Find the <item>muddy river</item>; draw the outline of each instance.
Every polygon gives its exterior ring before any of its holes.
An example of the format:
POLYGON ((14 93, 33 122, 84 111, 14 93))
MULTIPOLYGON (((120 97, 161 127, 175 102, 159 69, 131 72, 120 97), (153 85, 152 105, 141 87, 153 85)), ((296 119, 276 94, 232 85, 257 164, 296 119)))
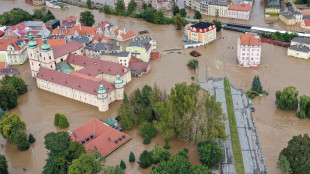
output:
MULTIPOLYGON (((278 155, 281 150, 294 135, 310 132, 310 119, 300 120, 295 116, 295 112, 287 112, 279 111, 275 106, 275 91, 284 87, 292 85, 298 89, 300 94, 310 95, 308 88, 310 81, 303 78, 309 73, 310 61, 286 56, 287 49, 267 44, 263 44, 261 65, 256 69, 242 68, 237 65, 236 56, 236 49, 237 39, 241 34, 237 32, 221 31, 216 41, 208 45, 195 49, 203 55, 199 57, 199 81, 205 81, 207 75, 214 78, 228 76, 233 85, 244 90, 249 88, 254 75, 259 75, 264 88, 269 92, 269 96, 255 99, 253 103, 256 110, 254 116, 267 167, 269 173, 280 173, 276 166, 278 155)), ((16 112, 26 123, 28 132, 33 133, 37 140, 31 147, 31 149, 24 152, 18 151, 16 145, 8 143, 1 137, 0 142, 5 147, 0 149, 0 154, 5 154, 9 163, 9 173, 24 173, 23 168, 27 168, 27 173, 41 173, 47 157, 44 146, 44 134, 53 131, 58 131, 53 124, 54 114, 57 112, 66 114, 70 123, 70 130, 75 129, 92 118, 98 118, 105 119, 109 117, 115 117, 121 102, 115 102, 110 105, 110 110, 104 113, 98 112, 97 108, 41 90, 37 89, 35 81, 31 75, 28 61, 23 65, 15 67, 21 71, 21 76, 29 86, 29 91, 18 98, 18 107, 9 111, 11 113, 16 112)), ((132 80, 125 88, 126 92, 130 93, 135 89, 142 86, 155 84, 168 91, 178 82, 190 82, 194 72, 187 69, 186 62, 190 58, 189 53, 193 49, 186 49, 184 54, 163 54, 160 60, 150 62, 152 69, 149 74, 132 80)), ((182 41, 183 31, 176 31, 174 25, 155 25, 141 20, 128 17, 121 17, 101 14, 97 11, 93 11, 96 21, 108 20, 115 24, 137 32, 141 30, 149 30, 157 43, 159 51, 174 48, 182 48, 182 41)), ((126 172, 134 174, 139 173, 149 173, 150 169, 140 169, 137 163, 129 165, 128 158, 130 151, 134 152, 137 160, 139 154, 145 149, 150 150, 154 144, 165 145, 160 135, 153 139, 150 145, 143 145, 137 129, 126 132, 134 138, 125 145, 106 158, 106 165, 117 165, 122 158, 127 164, 126 172)), ((273 19, 275 23, 271 25, 266 24, 263 12, 263 1, 256 0, 250 21, 237 21, 263 27, 272 27, 278 29, 285 26, 273 19)), ((190 162, 194 165, 199 164, 199 158, 197 154, 197 149, 192 143, 185 143, 174 139, 169 141, 171 146, 170 153, 174 154, 185 147, 189 149, 190 162)), ((15 7, 19 7, 31 12, 35 7, 27 4, 22 0, 1 0, 0 14, 15 7)), ((78 16, 83 9, 72 6, 66 11, 51 9, 58 20, 71 15, 78 16)), ((224 22, 233 21, 228 19, 219 19, 224 22)), ((203 16, 207 19, 213 19, 203 16)))

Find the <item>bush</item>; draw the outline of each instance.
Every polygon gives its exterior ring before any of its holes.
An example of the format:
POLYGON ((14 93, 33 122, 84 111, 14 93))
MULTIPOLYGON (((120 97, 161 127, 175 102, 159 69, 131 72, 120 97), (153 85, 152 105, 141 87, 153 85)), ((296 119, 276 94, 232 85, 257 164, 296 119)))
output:
POLYGON ((28 140, 25 138, 23 139, 19 142, 17 147, 18 147, 19 150, 24 151, 29 149, 30 148, 30 144, 28 140))
POLYGON ((126 170, 126 165, 124 161, 121 159, 120 164, 120 168, 124 170, 125 168, 126 170))
POLYGON ((278 109, 285 110, 292 110, 297 109, 298 105, 298 92, 295 87, 289 86, 290 87, 285 87, 282 92, 278 90, 277 92, 276 90, 276 99, 275 103, 276 103, 278 109))
POLYGON ((207 142, 202 142, 198 144, 198 154, 201 155, 201 162, 206 165, 210 168, 216 165, 221 161, 222 157, 222 152, 223 154, 221 147, 216 142, 212 141, 205 141, 207 142))
POLYGON ((144 138, 143 144, 147 145, 150 144, 151 140, 149 137, 145 137, 147 138, 144 138))
POLYGON ((4 155, 0 155, 0 173, 3 174, 9 174, 8 169, 7 161, 5 156, 4 155))
POLYGON ((170 149, 170 147, 168 143, 168 139, 167 141, 166 139, 164 147, 166 149, 170 149))
POLYGON ((145 150, 141 153, 141 154, 139 158, 138 165, 139 163, 140 167, 144 168, 144 169, 150 166, 150 164, 151 166, 153 162, 152 161, 152 157, 151 153, 145 150))
POLYGON ((257 96, 260 95, 255 91, 254 91, 251 89, 247 91, 247 97, 251 99, 253 99, 257 96))
POLYGON ((189 149, 185 148, 181 150, 180 150, 178 154, 179 155, 180 155, 186 158, 187 160, 189 158, 187 154, 188 154, 188 150, 189 149))
POLYGON ((65 115, 60 115, 59 120, 59 127, 62 129, 68 128, 69 127, 69 123, 65 115))
POLYGON ((54 126, 59 126, 59 124, 60 114, 58 113, 56 113, 54 119, 54 126))
POLYGON ((135 156, 133 152, 131 150, 129 157, 129 162, 135 162, 135 156))
POLYGON ((163 161, 167 161, 169 159, 170 155, 169 151, 160 147, 156 145, 155 146, 150 153, 152 154, 152 159, 154 164, 158 164, 159 162, 163 160, 163 161))
POLYGON ((191 69, 196 69, 198 66, 198 60, 196 59, 190 59, 187 64, 187 66, 191 69))
POLYGON ((29 138, 29 142, 30 144, 35 142, 36 140, 32 134, 30 132, 29 136, 28 140, 29 138))
POLYGON ((140 135, 144 138, 148 138, 150 139, 155 137, 156 135, 156 130, 152 124, 148 122, 143 122, 140 126, 140 135))
POLYGON ((10 76, 6 75, 4 79, 0 82, 4 85, 7 84, 11 84, 18 93, 18 95, 20 95, 26 93, 28 89, 27 90, 27 86, 26 84, 22 78, 17 76, 10 76))

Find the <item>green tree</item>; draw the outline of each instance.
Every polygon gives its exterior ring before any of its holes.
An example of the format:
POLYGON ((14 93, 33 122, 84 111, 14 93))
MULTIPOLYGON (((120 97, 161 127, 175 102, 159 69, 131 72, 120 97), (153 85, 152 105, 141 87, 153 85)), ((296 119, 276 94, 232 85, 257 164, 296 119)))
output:
POLYGON ((282 92, 278 90, 277 92, 276 90, 276 99, 275 103, 276 103, 278 109, 285 110, 293 110, 297 108, 298 106, 298 92, 295 87, 289 86, 290 87, 285 87, 282 92))
MULTIPOLYGON (((118 113, 120 117, 120 118, 119 122, 121 126, 124 130, 128 130, 132 128, 134 125, 133 114, 134 116, 133 112, 133 108, 130 103, 123 103, 120 108, 118 112, 118 113)), ((122 101, 125 102, 125 101, 126 100, 122 101)))
POLYGON ((151 174, 167 173, 172 174, 172 173, 185 174, 190 174, 192 171, 192 167, 189 161, 184 156, 180 155, 174 155, 167 161, 161 161, 155 169, 151 171, 151 174))
POLYGON ((135 1, 133 0, 131 0, 128 5, 127 13, 128 12, 130 14, 136 10, 137 5, 135 1))
POLYGON ((195 166, 192 168, 192 174, 212 174, 212 170, 207 167, 207 166, 200 164, 195 166))
POLYGON ((58 113, 56 113, 54 119, 54 126, 59 126, 59 124, 60 114, 58 113))
POLYGON ((59 127, 62 129, 68 128, 69 127, 69 123, 66 116, 64 115, 60 115, 59 120, 59 127))
POLYGON ((210 168, 216 165, 221 161, 222 157, 222 152, 223 154, 221 147, 215 142, 211 140, 212 141, 200 142, 198 145, 198 154, 201 155, 201 162, 206 165, 210 168))
POLYGON ((279 155, 279 161, 280 165, 281 166, 277 165, 282 168, 279 169, 281 170, 285 169, 287 173, 288 172, 290 167, 292 171, 292 173, 309 173, 304 171, 310 171, 310 148, 309 143, 310 145, 310 139, 308 134, 304 134, 303 136, 301 135, 295 136, 288 142, 288 146, 281 151, 279 155), (286 158, 289 164, 289 166, 285 161, 284 157, 286 158))
POLYGON ((91 9, 92 8, 91 5, 91 0, 87 0, 86 4, 87 8, 91 9))
POLYGON ((168 105, 168 102, 159 102, 155 104, 155 108, 154 109, 156 114, 159 115, 160 120, 154 120, 154 125, 156 129, 160 132, 161 132, 162 136, 165 140, 167 140, 175 135, 175 133, 174 129, 172 129, 174 126, 175 121, 174 123, 173 117, 171 117, 169 112, 170 112, 168 105))
POLYGON ((120 164, 120 168, 124 170, 125 168, 126 170, 126 165, 124 161, 121 159, 120 164))
POLYGON ((154 15, 154 23, 157 24, 164 24, 165 22, 165 17, 163 12, 161 11, 156 11, 154 15))
POLYGON ((222 23, 220 21, 213 19, 212 22, 216 27, 216 30, 217 32, 221 31, 222 27, 222 23))
POLYGON ((152 8, 152 4, 150 2, 147 7, 150 8, 152 8))
POLYGON ((186 17, 187 16, 187 12, 185 8, 180 9, 180 13, 179 11, 181 17, 186 17))
POLYGON ((147 9, 147 4, 143 2, 142 7, 142 9, 145 9, 143 10, 147 9))
POLYGON ((34 143, 36 140, 32 134, 30 133, 28 138, 29 142, 30 143, 34 143))
POLYGON ((70 141, 68 149, 68 153, 67 158, 66 156, 67 161, 71 162, 75 159, 80 158, 78 157, 82 154, 85 154, 86 152, 84 145, 82 144, 78 141, 70 141))
POLYGON ((152 156, 152 160, 154 164, 158 164, 159 162, 163 160, 166 161, 169 159, 170 155, 169 151, 160 147, 156 145, 155 145, 151 152, 150 152, 152 156))
POLYGON ((5 156, 4 155, 0 155, 0 170, 1 174, 9 174, 8 169, 7 161, 5 156))
POLYGON ((51 19, 55 19, 55 17, 50 10, 48 10, 44 7, 43 7, 39 9, 34 9, 33 19, 42 20, 44 22, 46 22, 51 19))
POLYGON ((125 174, 125 171, 121 169, 119 165, 114 166, 116 167, 112 166, 109 166, 105 168, 103 173, 106 174, 125 174))
POLYGON ((180 15, 181 14, 176 14, 176 15, 174 19, 176 20, 174 20, 176 27, 177 25, 177 30, 180 30, 184 24, 184 21, 180 15))
POLYGON ((202 16, 200 12, 199 11, 195 11, 194 19, 202 19, 202 16))
POLYGON ((278 162, 277 163, 277 168, 280 169, 283 174, 288 174, 292 173, 292 171, 290 167, 290 164, 287 159, 284 155, 281 155, 279 158, 278 162))
POLYGON ((260 81, 259 76, 255 76, 252 83, 252 89, 251 87, 252 90, 257 92, 261 94, 263 92, 263 88, 260 81))
POLYGON ((119 14, 123 13, 125 10, 125 5, 124 0, 117 0, 116 4, 116 8, 115 9, 118 13, 119 14))
POLYGON ((10 114, 6 114, 2 117, 2 121, 0 124, 0 131, 2 136, 10 142, 16 144, 17 144, 22 140, 27 138, 26 135, 26 126, 25 122, 21 120, 19 116, 13 113, 14 114, 8 115, 10 114))
POLYGON ((19 8, 13 8, 12 10, 5 12, 0 16, 0 24, 3 25, 15 25, 21 22, 26 21, 32 20, 32 15, 30 14, 26 11, 19 8))
POLYGON ((133 152, 131 150, 129 157, 129 162, 135 162, 135 156, 133 152))
POLYGON ((0 107, 5 110, 8 109, 10 109, 15 107, 19 104, 17 102, 18 94, 17 90, 10 84, 5 84, 7 85, 2 85, 0 88, 0 99, 1 97, 0 103, 0 107))
POLYGON ((299 101, 299 106, 300 104, 299 111, 297 112, 297 116, 301 119, 306 118, 304 117, 310 118, 310 97, 303 95, 304 96, 300 96, 299 101))
POLYGON ((99 173, 102 169, 102 167, 100 163, 101 161, 99 160, 97 161, 94 154, 89 154, 91 155, 86 154, 82 154, 79 158, 72 161, 72 165, 69 166, 68 174, 79 174, 84 173, 91 174, 95 174, 99 173))
POLYGON ((191 59, 189 60, 188 61, 187 65, 190 69, 194 69, 198 68, 198 64, 199 64, 197 59, 191 59))
POLYGON ((81 12, 80 15, 80 21, 81 21, 83 25, 90 26, 91 26, 95 23, 94 16, 90 11, 83 11, 85 12, 81 12))
POLYGON ((11 84, 14 88, 15 89, 17 90, 18 94, 19 95, 23 94, 27 92, 27 86, 22 78, 15 76, 10 76, 6 75, 4 79, 3 79, 1 83, 4 85, 7 84, 11 84))
POLYGON ((149 152, 145 150, 141 153, 141 154, 139 158, 138 165, 139 163, 140 167, 144 168, 144 169, 152 165, 153 161, 152 160, 152 154, 149 152))
POLYGON ((143 122, 140 126, 140 135, 144 138, 148 137, 149 138, 154 138, 156 135, 156 130, 152 125, 151 123, 147 122, 143 122))
POLYGON ((29 149, 30 148, 30 144, 29 139, 28 141, 25 135, 24 138, 23 137, 20 141, 19 139, 18 145, 19 146, 17 146, 19 150, 24 151, 29 149))
POLYGON ((100 12, 104 12, 106 14, 111 14, 112 12, 112 10, 109 5, 106 4, 102 7, 104 8, 100 10, 100 12))
POLYGON ((180 10, 178 6, 176 4, 173 8, 173 14, 174 16, 179 13, 180 13, 180 10))

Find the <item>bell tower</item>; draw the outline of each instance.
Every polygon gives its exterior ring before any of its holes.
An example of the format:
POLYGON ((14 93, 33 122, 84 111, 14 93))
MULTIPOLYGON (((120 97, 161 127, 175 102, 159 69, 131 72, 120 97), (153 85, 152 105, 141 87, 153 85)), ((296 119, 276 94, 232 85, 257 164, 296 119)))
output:
POLYGON ((97 97, 99 101, 98 103, 99 105, 98 104, 99 111, 107 111, 109 107, 108 104, 109 104, 108 100, 108 96, 107 92, 104 88, 102 84, 99 85, 99 90, 97 92, 97 97))
POLYGON ((123 81, 121 80, 119 75, 117 75, 116 78, 115 82, 114 80, 115 87, 116 93, 115 91, 115 96, 116 100, 122 100, 123 98, 124 88, 123 81))
POLYGON ((40 49, 38 44, 37 43, 33 38, 33 34, 31 32, 29 35, 29 41, 27 45, 27 49, 30 65, 32 77, 36 77, 37 74, 39 70, 40 66, 39 59, 40 49))
POLYGON ((56 69, 56 65, 55 60, 53 55, 53 51, 51 47, 47 42, 47 40, 45 36, 42 37, 43 44, 41 48, 41 53, 40 57, 42 64, 42 66, 46 68, 53 69, 55 70, 56 69))

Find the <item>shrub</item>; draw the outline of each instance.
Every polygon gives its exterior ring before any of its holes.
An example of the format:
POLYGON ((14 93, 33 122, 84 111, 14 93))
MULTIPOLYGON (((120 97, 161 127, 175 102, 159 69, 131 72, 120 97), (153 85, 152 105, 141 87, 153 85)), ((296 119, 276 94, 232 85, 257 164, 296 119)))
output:
POLYGON ((190 59, 187 64, 187 66, 191 69, 196 69, 198 66, 198 60, 196 59, 190 59))
POLYGON ((30 144, 35 142, 36 140, 32 134, 30 132, 29 137, 29 142, 30 144))
POLYGON ((163 161, 167 161, 169 159, 170 155, 169 151, 160 147, 156 145, 155 146, 150 153, 152 154, 152 159, 154 164, 156 164, 163 160, 163 161))
POLYGON ((146 137, 143 142, 143 144, 147 145, 150 144, 151 140, 149 137, 146 137))
POLYGON ((187 160, 189 158, 187 154, 188 154, 188 150, 189 149, 185 148, 181 150, 180 150, 178 154, 179 155, 180 155, 186 158, 187 160))
POLYGON ((56 113, 54 119, 54 126, 59 126, 59 124, 60 114, 58 113, 56 113))
POLYGON ((131 150, 129 157, 129 162, 135 162, 135 156, 133 152, 131 150))
POLYGON ((207 141, 205 142, 200 142, 198 145, 198 154, 201 155, 201 162, 209 167, 212 167, 218 164, 222 158, 222 153, 223 153, 221 148, 216 142, 212 141, 207 141))
POLYGON ((59 127, 62 129, 68 128, 69 127, 69 123, 65 115, 60 115, 59 122, 59 127))
POLYGON ((167 141, 166 139, 164 147, 166 149, 170 149, 170 147, 168 143, 168 139, 167 141))
POLYGON ((277 92, 276 90, 276 99, 275 103, 276 103, 278 109, 285 110, 292 110, 297 109, 298 105, 298 92, 295 87, 289 86, 290 87, 285 87, 282 92, 278 90, 277 92))
POLYGON ((147 139, 145 138, 149 138, 150 139, 155 137, 156 135, 156 130, 152 124, 148 122, 143 122, 140 126, 140 134, 143 138, 147 139))
POLYGON ((4 155, 0 155, 0 170, 1 174, 8 174, 9 172, 8 171, 8 167, 6 157, 4 155))
POLYGON ((152 161, 152 157, 151 153, 145 150, 141 153, 141 154, 139 158, 138 165, 139 163, 140 167, 144 168, 144 169, 150 166, 150 164, 151 166, 153 162, 152 161))
POLYGON ((17 147, 18 147, 19 150, 24 151, 29 149, 30 148, 30 144, 28 140, 25 138, 23 139, 19 142, 17 147))
POLYGON ((120 168, 124 170, 125 168, 126 170, 126 165, 124 161, 121 159, 120 164, 120 168))

